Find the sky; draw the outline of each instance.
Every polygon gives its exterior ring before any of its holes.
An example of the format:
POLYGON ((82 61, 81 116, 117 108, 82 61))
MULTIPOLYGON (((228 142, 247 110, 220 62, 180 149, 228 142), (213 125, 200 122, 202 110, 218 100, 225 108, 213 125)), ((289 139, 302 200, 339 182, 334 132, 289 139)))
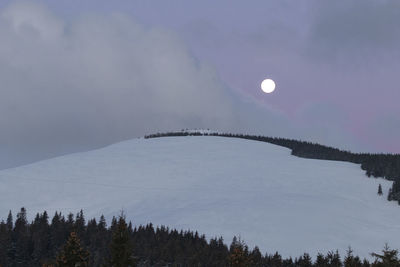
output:
POLYGON ((312 141, 358 152, 400 153, 400 89, 398 79, 400 65, 400 2, 393 0, 288 1, 284 0, 265 1, 207 0, 202 1, 98 0, 46 0, 14 1, 7 0, 0 2, 0 168, 7 168, 59 155, 92 149, 151 133, 190 128, 206 128, 223 131, 285 137, 312 141), (278 86, 273 94, 265 94, 259 89, 263 78, 273 78, 278 86))

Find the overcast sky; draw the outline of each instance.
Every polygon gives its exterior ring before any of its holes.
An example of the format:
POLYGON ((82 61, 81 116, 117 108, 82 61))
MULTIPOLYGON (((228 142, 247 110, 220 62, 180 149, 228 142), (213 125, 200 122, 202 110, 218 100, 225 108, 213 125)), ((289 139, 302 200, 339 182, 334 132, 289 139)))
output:
POLYGON ((172 0, 166 1, 46 0, 48 1, 0 1, 0 169, 67 153, 88 150, 149 133, 187 128, 208 128, 218 130, 288 137, 313 141, 355 151, 386 152, 400 152, 400 88, 399 84, 400 56, 400 2, 393 0, 288 1, 284 0, 224 1, 205 0, 201 1, 172 0), (263 94, 260 89, 260 82, 267 77, 275 80, 278 89, 272 94, 263 94))

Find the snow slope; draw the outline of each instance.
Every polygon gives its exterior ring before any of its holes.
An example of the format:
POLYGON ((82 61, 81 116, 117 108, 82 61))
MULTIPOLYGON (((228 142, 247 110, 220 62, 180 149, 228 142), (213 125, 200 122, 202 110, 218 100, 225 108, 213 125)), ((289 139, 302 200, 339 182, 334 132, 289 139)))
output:
POLYGON ((105 215, 108 219, 123 210, 136 225, 151 222, 156 225, 165 225, 176 228, 197 230, 209 237, 222 235, 229 244, 234 235, 239 235, 252 247, 257 244, 263 252, 273 253, 277 250, 285 256, 298 256, 304 252, 315 253, 336 249, 343 253, 350 244, 357 255, 367 257, 371 251, 380 251, 386 241, 394 248, 400 248, 400 209, 396 203, 386 201, 386 196, 377 196, 377 189, 380 182, 386 194, 391 183, 381 179, 367 178, 358 165, 340 162, 304 159, 292 156, 288 149, 266 143, 232 138, 202 136, 198 137, 171 137, 152 139, 135 139, 93 151, 68 155, 17 168, 0 171, 0 216, 5 219, 10 208, 15 213, 24 205, 31 219, 36 212, 48 211, 51 217, 55 210, 60 210, 65 214, 83 209, 87 217, 105 215))

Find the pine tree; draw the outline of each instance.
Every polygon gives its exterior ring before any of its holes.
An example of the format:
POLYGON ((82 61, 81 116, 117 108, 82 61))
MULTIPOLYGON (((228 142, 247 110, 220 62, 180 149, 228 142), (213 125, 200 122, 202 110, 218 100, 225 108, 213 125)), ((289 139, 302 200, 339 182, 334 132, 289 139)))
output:
POLYGON ((117 222, 114 221, 115 224, 110 247, 110 251, 111 255, 107 266, 114 267, 132 267, 136 266, 136 261, 133 256, 133 249, 128 227, 123 214, 122 213, 117 222))
POLYGON ((30 243, 32 247, 31 257, 33 261, 37 264, 42 263, 42 258, 44 259, 52 257, 50 246, 50 228, 48 222, 48 216, 46 211, 42 214, 37 213, 35 220, 30 226, 30 243))
POLYGON ((400 265, 400 261, 398 258, 398 251, 394 249, 390 249, 387 243, 382 251, 383 254, 371 253, 372 256, 376 258, 375 259, 374 263, 370 266, 379 267, 384 267, 388 266, 392 267, 399 267, 400 265))
POLYGON ((250 259, 253 264, 253 266, 262 266, 262 258, 263 258, 262 254, 257 246, 256 246, 250 254, 250 259))
POLYGON ((324 267, 328 266, 329 262, 328 260, 323 254, 319 253, 318 252, 317 256, 314 266, 317 267, 324 267))
POLYGON ((6 244, 4 246, 6 253, 7 258, 5 263, 10 263, 14 261, 15 259, 15 255, 16 251, 15 242, 12 237, 13 233, 14 224, 13 221, 13 216, 11 211, 10 209, 6 222, 6 227, 5 234, 6 232, 5 240, 6 244))
POLYGON ((7 229, 10 233, 13 229, 13 218, 11 210, 10 210, 8 215, 6 223, 7 227, 7 229))
POLYGON ((359 257, 357 256, 353 256, 353 251, 350 246, 347 251, 347 255, 346 256, 344 259, 344 267, 362 267, 362 263, 359 257))
POLYGON ((17 215, 17 219, 15 221, 15 225, 13 233, 13 238, 15 242, 15 261, 22 266, 26 265, 29 257, 29 231, 28 227, 29 227, 27 219, 26 210, 23 206, 20 211, 17 215))
POLYGON ((296 262, 296 266, 303 267, 312 267, 312 260, 309 254, 305 253, 304 254, 304 255, 299 258, 296 262))
POLYGON ((378 189, 378 194, 379 196, 383 195, 382 188, 381 184, 379 184, 378 189))
POLYGON ((89 252, 82 248, 80 244, 80 240, 75 232, 71 232, 70 236, 66 244, 61 251, 57 257, 56 262, 57 260, 57 266, 62 267, 85 267, 89 266, 89 252))
POLYGON ((362 267, 370 267, 371 265, 368 260, 364 258, 362 265, 362 267))
POLYGON ((388 201, 392 201, 393 199, 393 192, 392 188, 390 188, 388 194, 387 199, 388 201))
POLYGON ((328 261, 329 265, 334 267, 338 267, 342 266, 342 264, 339 253, 338 251, 335 252, 331 251, 327 254, 326 258, 328 261))
POLYGON ((86 222, 84 217, 83 210, 79 210, 81 211, 76 215, 74 225, 74 232, 76 232, 78 236, 80 236, 82 242, 85 243, 85 238, 86 222))
POLYGON ((235 267, 248 267, 252 265, 250 261, 247 245, 239 238, 234 237, 232 243, 230 247, 230 253, 229 260, 230 266, 235 267))

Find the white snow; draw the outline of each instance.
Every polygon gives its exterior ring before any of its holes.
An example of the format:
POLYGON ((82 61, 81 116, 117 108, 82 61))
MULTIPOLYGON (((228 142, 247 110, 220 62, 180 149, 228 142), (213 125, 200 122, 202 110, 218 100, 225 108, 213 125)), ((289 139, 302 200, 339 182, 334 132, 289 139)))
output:
POLYGON ((184 129, 180 131, 183 133, 187 133, 191 134, 196 133, 204 135, 207 134, 212 134, 221 133, 217 131, 213 131, 209 129, 184 129))
POLYGON ((87 218, 103 214, 109 219, 123 209, 129 219, 136 224, 145 224, 151 222, 156 225, 166 225, 174 228, 197 230, 208 237, 223 236, 226 242, 230 243, 234 235, 241 236, 250 247, 258 245, 262 251, 272 253, 278 251, 285 256, 299 257, 303 252, 315 253, 338 249, 343 254, 350 245, 359 256, 368 257, 370 252, 380 251, 386 242, 392 247, 400 249, 400 209, 396 203, 386 201, 386 194, 391 183, 382 179, 367 178, 359 165, 340 162, 303 159, 290 155, 290 150, 266 143, 232 138, 202 136, 198 137, 170 137, 151 139, 135 139, 93 151, 68 155, 13 169, 0 171, 0 216, 5 219, 10 208, 14 214, 23 206, 27 208, 29 218, 33 218, 36 212, 48 211, 51 217, 56 210, 76 213, 83 208, 87 218), (382 184, 385 196, 377 196, 378 183, 382 184))

